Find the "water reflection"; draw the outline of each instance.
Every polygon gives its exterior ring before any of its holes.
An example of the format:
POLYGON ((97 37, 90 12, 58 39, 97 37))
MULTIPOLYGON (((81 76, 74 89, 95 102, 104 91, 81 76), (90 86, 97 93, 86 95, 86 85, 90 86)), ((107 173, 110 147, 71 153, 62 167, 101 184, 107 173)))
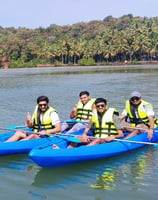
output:
POLYGON ((133 156, 131 153, 130 158, 129 158, 125 160, 124 158, 119 161, 120 162, 115 162, 111 165, 112 164, 105 166, 105 167, 102 172, 96 175, 96 182, 95 184, 91 184, 91 187, 95 189, 109 190, 113 190, 118 189, 120 184, 125 184, 127 188, 128 186, 130 190, 143 190, 143 186, 145 186, 145 177, 146 177, 148 173, 148 169, 149 165, 153 164, 153 153, 152 149, 148 149, 141 154, 138 152, 133 152, 133 156), (134 154, 136 153, 137 155, 134 154))
POLYGON ((32 200, 36 199, 40 200, 44 200, 47 199, 47 196, 44 194, 37 192, 33 191, 29 191, 28 194, 28 195, 31 199, 32 200))
MULTIPOLYGON (((92 190, 115 191, 115 195, 118 191, 124 193, 126 190, 126 195, 131 191, 138 192, 142 191, 143 193, 147 191, 149 178, 151 174, 151 170, 155 171, 155 174, 158 167, 154 164, 155 160, 156 152, 152 147, 146 147, 133 152, 107 159, 104 159, 96 161, 90 161, 68 166, 52 168, 41 168, 33 163, 29 164, 27 168, 28 173, 34 174, 34 178, 32 181, 31 187, 28 193, 31 198, 43 199, 47 199, 53 194, 59 194, 70 190, 79 193, 76 191, 76 187, 83 191, 92 190)), ((104 199, 101 197, 96 197, 96 199, 104 199)), ((86 199, 85 197, 81 199, 86 199)), ((70 196, 73 194, 69 194, 70 196)))
POLYGON ((153 150, 149 148, 143 150, 143 152, 139 151, 135 151, 127 155, 111 158, 104 160, 88 162, 68 166, 64 167, 50 168, 42 168, 35 166, 37 165, 31 164, 28 168, 28 172, 35 172, 35 177, 33 183, 32 181, 32 186, 48 188, 64 188, 71 184, 75 185, 76 184, 89 184, 91 188, 95 189, 108 190, 115 190, 121 187, 125 186, 129 190, 135 190, 144 189, 139 187, 145 185, 145 178, 148 173, 148 169, 150 165, 153 165, 153 150), (92 183, 92 182, 96 179, 96 183, 92 183))
MULTIPOLYGON (((84 176, 87 176, 84 171, 84 167, 79 164, 75 165, 61 167, 51 168, 42 168, 39 170, 37 170, 37 172, 33 182, 32 185, 37 187, 54 188, 61 188, 66 187, 70 184, 78 183, 82 183, 86 180, 83 181, 82 179, 86 177, 84 176)), ((87 168, 90 165, 86 165, 87 168)))
POLYGON ((26 167, 28 164, 28 160, 29 160, 27 155, 25 154, 18 154, 20 155, 15 155, 1 156, 0 169, 0 175, 2 172, 2 174, 9 170, 21 171, 25 171, 26 167))

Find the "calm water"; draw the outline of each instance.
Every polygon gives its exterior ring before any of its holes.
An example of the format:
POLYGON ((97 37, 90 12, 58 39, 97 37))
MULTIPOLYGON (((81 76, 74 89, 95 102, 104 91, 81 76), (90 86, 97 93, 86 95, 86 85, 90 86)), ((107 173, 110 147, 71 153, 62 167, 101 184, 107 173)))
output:
MULTIPOLYGON (((120 200, 124 199, 149 200, 147 199, 156 200, 158 195, 157 184, 158 186, 158 147, 147 146, 147 147, 124 155, 102 160, 87 162, 80 164, 63 167, 44 169, 40 168, 29 159, 27 155, 23 155, 5 156, 0 158, 0 184, 1 198, 22 200, 39 200, 43 199, 50 200, 54 199, 73 200, 93 200, 111 200, 116 199, 120 200)), ((141 66, 113 67, 109 68, 105 67, 71 68, 44 68, 0 70, 0 127, 5 128, 11 125, 24 125, 25 120, 25 116, 28 110, 31 114, 36 103, 36 98, 41 95, 47 95, 50 99, 50 103, 58 110, 61 120, 68 119, 71 109, 78 100, 78 93, 83 90, 88 90, 92 97, 103 97, 107 99, 109 106, 117 108, 121 112, 124 107, 125 100, 129 98, 129 94, 134 90, 140 91, 144 99, 153 103, 155 112, 158 117, 158 97, 157 93, 158 77, 158 66, 154 66, 141 66)))

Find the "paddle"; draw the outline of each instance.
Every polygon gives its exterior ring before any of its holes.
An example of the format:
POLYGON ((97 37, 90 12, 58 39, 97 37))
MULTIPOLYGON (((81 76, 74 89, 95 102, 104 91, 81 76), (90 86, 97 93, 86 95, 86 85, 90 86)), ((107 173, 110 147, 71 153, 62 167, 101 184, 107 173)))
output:
MULTIPOLYGON (((123 126, 121 127, 124 128, 137 130, 148 131, 150 129, 146 129, 135 127, 123 126)), ((158 130, 154 130, 154 132, 158 132, 158 130)))
MULTIPOLYGON (((145 142, 137 141, 128 140, 122 139, 113 139, 116 141, 128 142, 128 143, 130 142, 131 143, 146 144, 151 145, 158 146, 158 143, 145 142)), ((117 124, 116 126, 120 128, 118 129, 128 128, 140 130, 148 131, 148 129, 144 129, 135 127, 129 127, 123 126, 122 128, 121 123, 121 122, 119 118, 117 117, 115 117, 116 124, 117 124)), ((75 137, 76 135, 71 134, 71 138, 74 137, 74 139, 72 139, 72 142, 79 143, 83 143, 76 137, 75 137)), ((92 136, 88 136, 91 138, 98 139, 92 136)), ((158 130, 154 130, 154 132, 158 132, 158 130)), ((100 139, 102 139, 101 137, 100 139)))
MULTIPOLYGON (((149 145, 158 146, 158 143, 145 142, 139 141, 128 140, 130 139, 126 140, 128 139, 114 139, 114 141, 124 142, 133 143, 140 144, 144 144, 149 145)), ((82 143, 80 139, 76 138, 75 135, 72 135, 70 136, 75 138, 71 141, 77 143, 82 143)), ((97 138, 92 136, 88 136, 89 138, 98 139, 105 139, 103 138, 97 138)))
POLYGON ((63 122, 60 123, 84 123, 86 122, 77 120, 73 119, 69 119, 71 120, 67 120, 63 122))
MULTIPOLYGON (((25 125, 18 126, 14 125, 11 125, 13 126, 10 126, 6 128, 4 128, 0 127, 0 130, 15 131, 20 130, 18 129, 22 130, 21 129, 29 128, 25 125)), ((72 119, 61 122, 61 124, 65 124, 63 123, 68 124, 66 123, 71 124, 78 123, 82 123, 82 124, 86 122, 82 121, 79 121, 74 119, 70 120, 72 119)), ((23 130, 24 131, 28 133, 37 134, 39 133, 31 131, 23 130)))
MULTIPOLYGON (((47 138, 52 136, 50 134, 46 134, 43 136, 42 134, 41 136, 39 132, 35 132, 30 130, 22 130, 21 128, 21 131, 26 132, 24 133, 28 134, 26 133, 35 134, 41 137, 42 138, 47 137, 47 138)), ((4 128, 0 127, 0 130, 15 131, 13 132, 20 131, 20 129, 11 129, 11 127, 7 128, 4 128)), ((6 132, 8 133, 2 133, 2 135, 0 135, 0 137, 5 135, 12 136, 15 134, 11 132, 12 133, 6 132)), ((56 136, 54 133, 53 136, 56 136)))
MULTIPOLYGON (((21 130, 20 128, 18 129, 14 128, 16 129, 10 127, 8 128, 4 128, 0 127, 0 130, 15 131, 21 130)), ((30 130, 31 131, 27 130, 22 130, 23 131, 24 131, 28 133, 36 133, 37 135, 37 133, 30 130)))
POLYGON ((55 135, 56 137, 60 137, 62 139, 67 140, 71 142, 77 143, 81 143, 81 141, 77 138, 72 135, 67 135, 61 134, 63 135, 55 135))
MULTIPOLYGON (((33 131, 29 131, 18 128, 20 129, 18 129, 14 128, 16 129, 12 128, 11 127, 10 125, 10 127, 6 128, 4 128, 0 127, 0 130, 4 130, 8 132, 1 132, 0 134, 0 138, 3 134, 3 136, 6 135, 11 136, 15 133, 14 132, 21 130, 27 132, 28 133, 33 131)), ((14 126, 12 126, 12 127, 16 127, 14 126)))
POLYGON ((6 128, 9 129, 19 129, 28 128, 27 125, 21 125, 19 126, 13 125, 10 126, 6 128))
MULTIPOLYGON (((62 139, 67 140, 71 142, 80 142, 80 140, 79 139, 74 137, 75 135, 72 136, 71 134, 65 135, 67 134, 63 134, 60 133, 56 134, 52 134, 54 135, 46 134, 44 135, 47 137, 52 137, 50 136, 56 137, 54 136, 59 137, 62 139)), ((7 128, 2 128, 0 127, 1 130, 16 131, 19 129, 11 129, 11 127, 7 128)), ((38 132, 28 131, 30 130, 26 131, 28 130, 22 130, 25 131, 27 133, 35 134, 39 135, 39 133, 38 132)))
MULTIPOLYGON (((140 130, 144 131, 148 131, 150 129, 146 129, 137 127, 127 126, 123 126, 121 125, 121 121, 119 117, 115 115, 114 116, 115 126, 119 129, 125 129, 123 128, 129 129, 140 130)), ((154 130, 154 132, 158 132, 158 130, 154 130)))
POLYGON ((158 146, 158 143, 145 142, 137 141, 130 140, 122 139, 114 139, 115 141, 126 142, 130 143, 143 144, 149 145, 158 146))
MULTIPOLYGON (((148 129, 145 129, 136 127, 122 126, 121 127, 121 122, 119 118, 117 121, 116 119, 117 123, 116 121, 117 127, 118 125, 120 129, 125 129, 123 128, 132 129, 145 131, 148 131, 148 129)), ((7 128, 2 128, 0 127, 1 130, 7 130, 16 131, 18 129, 26 128, 28 127, 24 125, 18 126, 12 125, 14 126, 10 126, 7 128)), ((86 123, 84 121, 80 121, 73 119, 71 120, 62 121, 61 124, 68 123, 70 124, 73 123, 71 124, 76 123, 84 123, 82 124, 86 123)), ((158 130, 154 130, 154 132, 158 132, 158 130)))

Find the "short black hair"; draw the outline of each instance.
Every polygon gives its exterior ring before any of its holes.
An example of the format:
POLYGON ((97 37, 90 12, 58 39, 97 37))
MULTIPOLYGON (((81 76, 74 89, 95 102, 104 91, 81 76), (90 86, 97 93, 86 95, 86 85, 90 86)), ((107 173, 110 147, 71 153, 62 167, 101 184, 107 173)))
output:
POLYGON ((81 91, 79 95, 80 98, 82 95, 86 95, 89 96, 89 92, 87 91, 81 91))
POLYGON ((39 102, 43 101, 47 101, 45 102, 49 103, 49 100, 47 96, 39 96, 37 99, 37 104, 39 104, 39 102))
POLYGON ((103 98, 97 98, 95 101, 95 105, 102 102, 106 105, 107 105, 107 100, 103 98))

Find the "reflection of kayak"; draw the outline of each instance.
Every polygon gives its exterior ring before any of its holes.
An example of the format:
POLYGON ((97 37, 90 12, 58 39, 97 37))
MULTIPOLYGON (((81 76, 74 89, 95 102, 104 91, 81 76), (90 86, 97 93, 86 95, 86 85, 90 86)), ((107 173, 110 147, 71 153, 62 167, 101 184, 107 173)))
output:
MULTIPOLYGON (((37 139, 27 140, 22 141, 8 142, 5 143, 4 141, 8 139, 10 137, 16 132, 14 130, 13 132, 9 132, 3 133, 0 134, 0 156, 4 155, 19 154, 23 153, 27 153, 36 146, 37 146, 41 145, 45 143, 50 144, 52 144, 52 142, 60 143, 60 141, 62 142, 70 138, 65 136, 63 137, 65 138, 64 140, 62 136, 53 137, 49 137, 37 139)), ((83 128, 82 130, 74 133, 72 134, 79 134, 79 135, 83 133, 83 128)))
POLYGON ((103 158, 114 156, 137 149, 146 145, 147 145, 148 142, 152 143, 158 140, 158 135, 155 131, 153 139, 149 141, 147 137, 147 133, 143 133, 133 137, 129 139, 129 142, 121 141, 115 141, 108 143, 101 144, 92 146, 84 146, 84 145, 74 148, 66 148, 67 144, 66 146, 67 141, 62 142, 58 144, 60 147, 60 149, 53 149, 49 142, 48 146, 47 144, 45 144, 34 148, 29 154, 30 158, 41 167, 49 167, 62 166, 79 162, 83 161, 100 159, 103 158), (139 141, 143 142, 145 143, 139 143, 139 141), (131 139, 134 142, 130 142, 131 139))
POLYGON ((65 166, 63 171, 63 166, 59 167, 51 168, 42 168, 37 166, 36 164, 30 163, 30 167, 35 175, 32 184, 33 190, 40 188, 48 188, 52 190, 56 190, 62 188, 63 184, 70 185, 76 187, 75 185, 79 183, 91 185, 89 186, 93 188, 98 188, 103 189, 102 185, 103 186, 108 185, 111 187, 119 188, 120 177, 122 177, 122 173, 129 177, 138 180, 139 176, 141 179, 144 173, 143 167, 146 171, 149 163, 152 165, 154 157, 154 152, 153 148, 148 148, 144 148, 140 151, 139 149, 134 152, 126 153, 129 155, 124 157, 124 154, 115 157, 115 160, 112 156, 110 159, 103 159, 92 161, 85 161, 84 164, 81 162, 74 165, 69 165, 65 166), (116 174, 116 179, 114 184, 110 178, 105 182, 99 179, 105 178, 106 172, 110 172, 116 174), (108 180, 111 182, 107 182, 108 180))

